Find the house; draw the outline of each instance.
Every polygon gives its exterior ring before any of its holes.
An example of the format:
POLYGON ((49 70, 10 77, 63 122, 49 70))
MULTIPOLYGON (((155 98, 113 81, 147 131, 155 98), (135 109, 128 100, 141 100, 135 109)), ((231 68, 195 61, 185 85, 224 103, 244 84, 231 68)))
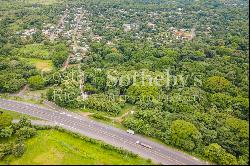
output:
POLYGON ((26 30, 21 34, 24 36, 30 36, 35 33, 36 33, 36 29, 28 29, 30 30, 26 30))
POLYGON ((108 45, 113 45, 113 42, 112 41, 108 41, 107 44, 108 45))
POLYGON ((101 41, 102 39, 102 37, 97 35, 93 37, 92 40, 97 41, 101 41))
POLYGON ((146 25, 150 28, 153 29, 155 29, 156 25, 150 22, 146 25))
POLYGON ((127 32, 131 31, 132 29, 130 24, 123 24, 124 31, 127 32))
POLYGON ((138 29, 140 27, 136 24, 123 24, 124 31, 127 32, 131 31, 132 30, 138 29))

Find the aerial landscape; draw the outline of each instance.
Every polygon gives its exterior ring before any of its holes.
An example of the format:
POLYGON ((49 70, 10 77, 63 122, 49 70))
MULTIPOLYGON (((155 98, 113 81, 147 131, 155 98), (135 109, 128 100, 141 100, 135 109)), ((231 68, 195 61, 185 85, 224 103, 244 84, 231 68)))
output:
POLYGON ((85 0, 0 0, 0 165, 249 165, 249 1, 244 0, 85 0))

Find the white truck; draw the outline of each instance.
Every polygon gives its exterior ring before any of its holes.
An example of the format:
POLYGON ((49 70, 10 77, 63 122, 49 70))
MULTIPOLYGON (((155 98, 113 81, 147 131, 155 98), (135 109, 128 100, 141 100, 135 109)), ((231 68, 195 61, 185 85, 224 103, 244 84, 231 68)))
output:
POLYGON ((128 133, 132 135, 134 135, 134 131, 129 129, 128 128, 127 133, 128 133))

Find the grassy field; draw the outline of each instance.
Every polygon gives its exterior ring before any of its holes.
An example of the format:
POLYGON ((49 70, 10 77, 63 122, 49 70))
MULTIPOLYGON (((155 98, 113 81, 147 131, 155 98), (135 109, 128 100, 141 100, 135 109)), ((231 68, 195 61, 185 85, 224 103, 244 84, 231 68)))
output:
POLYGON ((24 59, 29 63, 33 65, 37 68, 37 70, 45 72, 49 72, 49 71, 53 70, 53 65, 52 60, 45 60, 34 58, 22 58, 24 59))
POLYGON ((27 58, 34 58, 43 59, 47 59, 51 58, 51 56, 49 48, 44 45, 40 44, 29 44, 15 50, 13 51, 16 52, 17 52, 19 56, 27 58))
POLYGON ((99 164, 103 165, 104 164, 108 165, 113 164, 127 164, 132 165, 137 164, 135 165, 143 164, 143 165, 147 164, 151 164, 150 162, 144 159, 137 157, 132 157, 123 155, 113 150, 109 150, 105 149, 99 145, 88 142, 72 136, 66 133, 61 132, 54 130, 45 130, 43 131, 39 131, 37 136, 31 139, 26 142, 26 151, 24 155, 20 158, 8 158, 7 161, 0 163, 1 164, 42 164, 40 165, 49 164, 84 164, 99 164))

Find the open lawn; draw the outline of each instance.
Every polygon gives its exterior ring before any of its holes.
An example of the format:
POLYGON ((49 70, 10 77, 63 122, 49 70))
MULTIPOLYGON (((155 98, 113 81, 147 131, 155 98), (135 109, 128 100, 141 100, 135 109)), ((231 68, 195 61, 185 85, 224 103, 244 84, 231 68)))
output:
MULTIPOLYGON (((144 159, 137 157, 132 157, 124 155, 112 150, 105 149, 98 144, 94 144, 72 136, 69 134, 57 131, 58 130, 42 130, 44 131, 39 131, 37 136, 31 139, 26 142, 26 150, 23 156, 19 158, 8 158, 10 164, 54 164, 52 165, 59 164, 102 164, 131 164, 129 165, 136 164, 150 164, 150 162, 144 159)), ((6 161, 1 163, 0 164, 8 164, 8 162, 6 161)))

